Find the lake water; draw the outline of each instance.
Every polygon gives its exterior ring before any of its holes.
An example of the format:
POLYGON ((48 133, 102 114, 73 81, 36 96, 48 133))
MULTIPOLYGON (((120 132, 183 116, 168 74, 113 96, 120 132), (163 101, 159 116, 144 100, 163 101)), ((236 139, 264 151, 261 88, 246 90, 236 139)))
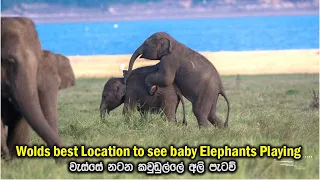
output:
POLYGON ((65 55, 86 55, 109 54, 130 54, 148 37, 155 32, 160 31, 165 31, 184 44, 197 51, 236 51, 259 50, 305 49, 314 49, 319 48, 319 15, 308 16, 259 17, 229 18, 205 19, 172 20, 137 21, 119 22, 98 22, 76 23, 50 24, 37 24, 37 29, 39 34, 43 49, 47 49, 57 53, 61 53, 65 55))

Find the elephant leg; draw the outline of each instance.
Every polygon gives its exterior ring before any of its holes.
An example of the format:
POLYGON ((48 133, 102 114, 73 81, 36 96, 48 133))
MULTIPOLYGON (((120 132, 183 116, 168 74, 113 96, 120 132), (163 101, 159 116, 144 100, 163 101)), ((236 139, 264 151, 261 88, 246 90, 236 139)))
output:
POLYGON ((2 120, 1 121, 1 157, 4 159, 9 159, 10 157, 10 155, 8 147, 6 141, 6 134, 5 127, 2 120))
POLYGON ((210 110, 206 110, 209 109, 205 106, 202 106, 198 104, 195 104, 193 108, 193 112, 197 119, 199 128, 206 127, 209 125, 208 116, 208 114, 210 110))
POLYGON ((140 114, 142 119, 147 120, 150 116, 152 114, 158 114, 160 113, 156 112, 151 108, 149 109, 144 109, 139 111, 139 115, 140 114))
POLYGON ((175 71, 173 68, 172 62, 168 62, 161 62, 158 71, 147 76, 145 80, 145 84, 150 95, 154 95, 155 91, 157 90, 157 86, 162 87, 166 87, 170 85, 174 82, 175 76, 175 71))
POLYGON ((131 106, 127 104, 124 104, 123 109, 123 115, 127 116, 131 116, 133 114, 134 108, 131 106))
POLYGON ((145 119, 146 117, 147 119, 147 112, 143 110, 139 110, 139 113, 141 117, 145 119))
POLYGON ((132 115, 133 114, 136 107, 136 103, 134 102, 130 99, 124 103, 123 110, 123 115, 125 116, 125 120, 129 120, 129 119, 132 115))
MULTIPOLYGON (((24 145, 28 144, 29 140, 30 127, 27 122, 28 121, 24 120, 22 115, 19 111, 15 109, 15 107, 9 99, 5 98, 1 98, 1 117, 3 125, 6 124, 8 127, 7 140, 1 143, 5 143, 8 149, 9 154, 11 155, 15 155, 15 146, 18 145, 24 145)), ((1 133, 5 133, 4 125, 2 128, 3 132, 1 133)), ((6 134, 1 134, 4 135, 6 134)))
POLYGON ((41 108, 46 119, 53 130, 58 134, 59 134, 58 125, 57 107, 58 99, 58 86, 54 86, 50 89, 45 91, 41 90, 38 91, 41 108))
POLYGON ((218 117, 214 114, 213 114, 209 116, 209 120, 214 126, 219 128, 223 128, 223 121, 218 117))
POLYGON ((209 82, 208 84, 204 86, 202 91, 200 95, 198 97, 195 102, 192 103, 192 108, 193 112, 197 119, 199 128, 208 126, 209 125, 210 125, 209 119, 208 119, 210 114, 212 103, 212 101, 213 103, 215 98, 214 94, 214 90, 207 86, 210 86, 209 82))
POLYGON ((166 106, 165 106, 164 110, 164 114, 165 114, 169 122, 172 122, 177 123, 176 114, 176 109, 178 109, 174 106, 172 105, 168 105, 166 106))
POLYGON ((209 120, 215 127, 222 128, 224 123, 223 122, 220 118, 216 116, 216 108, 218 97, 216 98, 215 99, 212 105, 210 113, 208 120, 209 118, 209 120))
POLYGON ((30 131, 30 127, 26 120, 24 118, 20 118, 22 119, 17 120, 13 123, 10 123, 8 126, 8 134, 7 143, 11 156, 16 156, 16 151, 15 147, 19 145, 26 145, 29 143, 30 131))

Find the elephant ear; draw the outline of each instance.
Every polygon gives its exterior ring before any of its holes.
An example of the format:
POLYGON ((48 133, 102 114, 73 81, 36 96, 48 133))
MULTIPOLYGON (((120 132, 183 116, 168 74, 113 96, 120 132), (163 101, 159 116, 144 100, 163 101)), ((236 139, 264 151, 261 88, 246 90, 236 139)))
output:
POLYGON ((116 92, 116 96, 118 100, 121 100, 124 95, 125 95, 126 91, 126 85, 122 84, 123 85, 118 85, 117 88, 116 92))
POLYGON ((170 40, 166 38, 162 38, 161 40, 160 38, 160 42, 158 46, 158 51, 159 59, 163 56, 170 54, 172 51, 172 45, 170 40))

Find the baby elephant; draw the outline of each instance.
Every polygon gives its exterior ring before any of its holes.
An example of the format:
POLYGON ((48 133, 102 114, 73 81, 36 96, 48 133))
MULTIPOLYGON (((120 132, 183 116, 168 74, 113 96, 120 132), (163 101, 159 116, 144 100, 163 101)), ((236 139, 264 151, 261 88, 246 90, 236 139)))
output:
MULTIPOLYGON (((148 69, 148 73, 144 73, 137 75, 132 75, 128 80, 127 84, 123 84, 123 78, 112 78, 107 81, 104 87, 102 94, 102 98, 100 106, 100 112, 101 118, 104 118, 106 110, 109 115, 109 112, 124 103, 123 114, 125 115, 130 112, 136 109, 142 114, 148 112, 155 113, 159 113, 163 111, 168 120, 172 122, 177 122, 176 117, 176 113, 178 106, 181 100, 183 111, 183 124, 187 125, 185 117, 185 107, 183 97, 180 92, 179 88, 174 84, 168 87, 162 88, 157 88, 154 96, 149 95, 144 85, 145 79, 150 73, 149 72, 153 72, 157 70, 159 66, 155 65, 156 66, 148 66, 136 69, 135 71, 139 71, 139 69, 148 69)), ((124 75, 128 72, 124 70, 124 75)))

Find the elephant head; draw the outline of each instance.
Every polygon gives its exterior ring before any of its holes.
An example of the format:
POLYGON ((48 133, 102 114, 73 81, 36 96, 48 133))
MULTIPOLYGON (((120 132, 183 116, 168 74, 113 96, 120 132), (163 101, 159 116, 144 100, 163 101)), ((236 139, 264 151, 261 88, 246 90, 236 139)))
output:
POLYGON ((123 82, 123 78, 112 78, 108 80, 105 85, 102 93, 102 97, 100 107, 100 116, 102 120, 105 116, 106 109, 108 114, 109 114, 109 112, 121 105, 124 101, 124 97, 126 88, 126 86, 123 82))
POLYGON ((48 50, 43 50, 43 57, 46 58, 51 57, 53 56, 56 61, 56 66, 60 80, 60 83, 59 90, 61 89, 65 89, 76 85, 74 73, 70 63, 70 60, 66 57, 60 54, 55 54, 51 52, 48 50))
POLYGON ((152 60, 159 60, 164 56, 170 54, 172 51, 173 46, 172 45, 173 40, 171 36, 168 34, 164 32, 158 32, 153 34, 144 41, 141 46, 138 47, 135 51, 131 57, 129 64, 128 74, 124 77, 124 84, 130 76, 132 72, 133 66, 135 61, 138 57, 147 59, 152 60))
POLYGON ((58 63, 58 70, 59 76, 61 80, 59 89, 65 89, 76 85, 74 72, 73 71, 72 67, 70 63, 70 61, 67 57, 60 54, 56 54, 57 59, 58 63))
POLYGON ((54 145, 63 146, 63 144, 58 134, 54 132, 54 131, 47 122, 40 105, 37 86, 37 75, 39 63, 42 59, 42 49, 39 38, 34 25, 33 21, 27 18, 19 17, 1 17, 1 71, 1 84, 6 86, 5 90, 15 107, 21 112, 28 123, 43 140, 47 143, 49 147, 53 147, 54 145))

